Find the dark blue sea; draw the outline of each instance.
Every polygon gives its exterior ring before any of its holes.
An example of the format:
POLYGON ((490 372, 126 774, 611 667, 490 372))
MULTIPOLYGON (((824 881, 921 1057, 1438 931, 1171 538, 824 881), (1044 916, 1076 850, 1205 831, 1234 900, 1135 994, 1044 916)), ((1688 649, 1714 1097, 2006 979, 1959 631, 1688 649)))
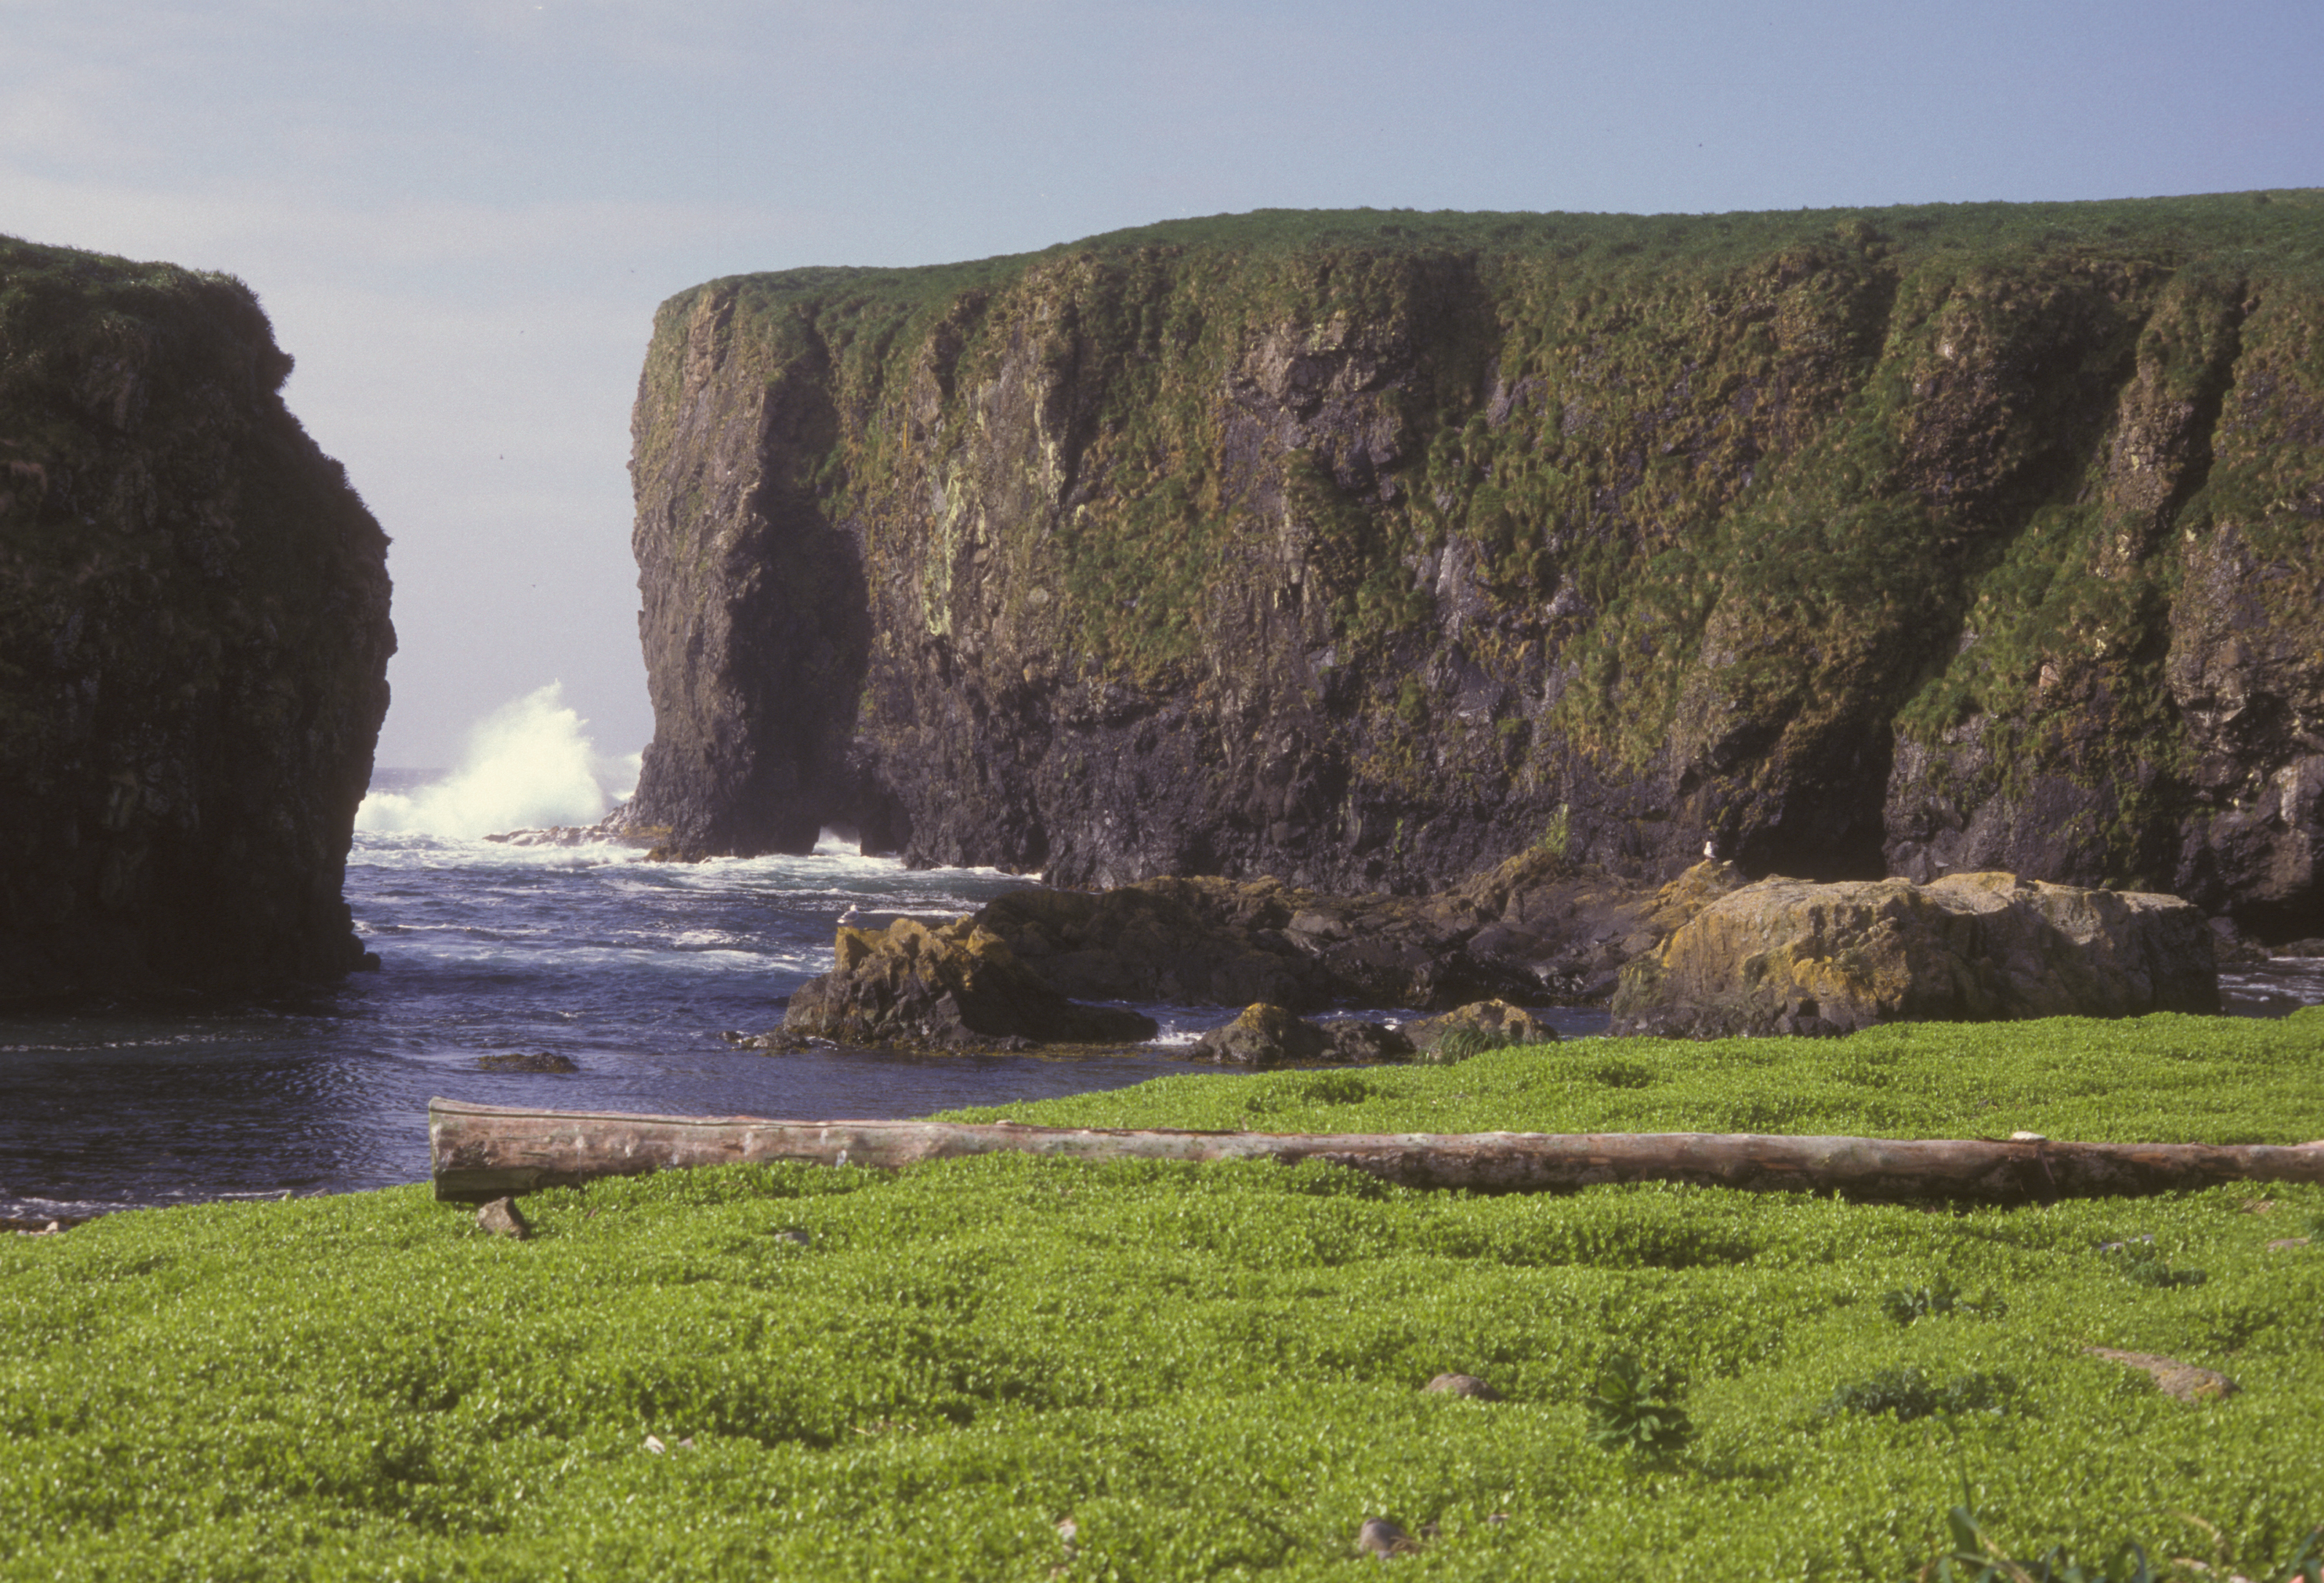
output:
MULTIPOLYGON (((486 827, 595 817, 605 802, 585 764, 544 796, 539 742, 524 751, 523 796, 487 765, 448 775, 390 770, 376 776, 348 864, 345 893, 378 969, 335 987, 190 1015, 131 1010, 0 1017, 0 1220, 32 1221, 199 1200, 340 1192, 423 1180, 429 1173, 424 1111, 430 1096, 570 1109, 806 1118, 899 1118, 1128 1085, 1188 1068, 1187 1046, 1237 1008, 1148 1006, 1164 1030, 1153 1045, 1114 1056, 910 1055, 856 1049, 773 1055, 735 1048, 724 1035, 777 1027, 789 991, 830 966, 835 923, 851 907, 873 925, 900 915, 950 919, 1029 880, 984 870, 912 870, 830 840, 813 856, 655 864, 620 843, 524 848, 480 839, 486 827), (545 1052, 571 1059, 573 1074, 480 1071, 478 1056, 545 1052)), ((1562 1014, 1572 1033, 1602 1028, 1602 1014, 1562 1014)))
MULTIPOLYGON (((607 767, 549 750, 573 737, 567 713, 542 739, 481 745, 478 762, 454 775, 383 772, 360 821, 345 887, 359 930, 382 966, 331 988, 189 1015, 129 1010, 0 1017, 0 1220, 33 1221, 201 1200, 342 1192, 423 1180, 428 1173, 425 1110, 430 1096, 552 1108, 797 1118, 895 1118, 1121 1086, 1187 1069, 1186 1047, 1235 1008, 1143 1006, 1164 1027, 1157 1042, 1127 1055, 1056 1059, 1020 1055, 910 1056, 859 1049, 773 1056, 736 1048, 723 1035, 778 1026, 789 991, 829 967, 835 922, 852 906, 874 925, 899 914, 948 919, 1029 880, 984 870, 911 870, 828 842, 815 856, 661 864, 620 844, 521 848, 480 839, 488 829, 596 817, 607 767), (480 1055, 560 1054, 579 1068, 570 1075, 479 1070, 480 1055)), ((2264 1016, 2324 999, 2324 962, 2286 962, 2227 981, 2236 1009, 2264 1016)), ((1552 1013, 1568 1035, 1602 1032, 1603 1012, 1552 1013)))

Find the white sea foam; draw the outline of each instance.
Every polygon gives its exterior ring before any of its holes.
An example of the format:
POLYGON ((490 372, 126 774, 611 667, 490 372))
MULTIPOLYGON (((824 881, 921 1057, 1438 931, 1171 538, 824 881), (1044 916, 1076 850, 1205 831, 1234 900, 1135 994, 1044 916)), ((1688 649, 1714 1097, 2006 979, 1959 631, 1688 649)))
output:
POLYGON ((366 797, 356 815, 357 830, 469 839, 517 828, 593 824, 635 786, 641 756, 616 759, 599 754, 576 712, 562 704, 560 685, 553 683, 503 706, 471 729, 465 763, 447 778, 411 793, 374 792, 366 797))

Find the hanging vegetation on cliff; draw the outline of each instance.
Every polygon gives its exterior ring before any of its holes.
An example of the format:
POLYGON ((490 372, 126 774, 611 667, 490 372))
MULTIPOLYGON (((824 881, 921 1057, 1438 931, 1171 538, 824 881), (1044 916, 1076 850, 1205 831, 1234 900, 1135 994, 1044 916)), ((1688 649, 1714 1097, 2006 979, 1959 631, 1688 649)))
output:
POLYGON ((696 851, 798 850, 835 822, 930 861, 1001 863, 1082 882, 1171 871, 1263 872, 1343 890, 1434 886, 1532 843, 1562 808, 1574 857, 1654 875, 1717 842, 1751 867, 1827 877, 1998 866, 2048 879, 2172 888, 2285 931, 2317 922, 2324 824, 2324 198, 2307 192, 2155 201, 1678 217, 1275 212, 1153 226, 1021 257, 918 271, 809 271, 713 281, 663 306, 634 420, 644 632, 658 722, 641 801, 696 851))

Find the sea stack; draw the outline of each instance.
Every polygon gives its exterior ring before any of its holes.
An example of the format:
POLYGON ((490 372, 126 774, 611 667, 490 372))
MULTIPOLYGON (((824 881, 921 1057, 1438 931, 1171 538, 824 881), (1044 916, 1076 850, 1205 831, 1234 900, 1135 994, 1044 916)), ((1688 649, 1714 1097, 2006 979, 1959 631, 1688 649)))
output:
POLYGON ((657 723, 636 804, 681 852, 804 851, 830 825, 918 861, 995 864, 1081 886, 1174 874, 1266 875, 1326 891, 1428 891, 1536 845, 1648 883, 1714 852, 1747 871, 1838 880, 2004 868, 2030 879, 2177 893, 2274 939, 2324 928, 2324 194, 2310 191, 2151 201, 1688 216, 1277 212, 1156 225, 1020 257, 920 271, 812 270, 710 281, 661 307, 632 423, 642 632, 657 723))
POLYGON ((337 465, 304 432, 278 393, 291 367, 250 290, 233 278, 0 239, 0 1004, 190 991, 231 991, 342 974, 363 960, 340 890, 354 816, 366 787, 393 649, 383 534, 337 465))

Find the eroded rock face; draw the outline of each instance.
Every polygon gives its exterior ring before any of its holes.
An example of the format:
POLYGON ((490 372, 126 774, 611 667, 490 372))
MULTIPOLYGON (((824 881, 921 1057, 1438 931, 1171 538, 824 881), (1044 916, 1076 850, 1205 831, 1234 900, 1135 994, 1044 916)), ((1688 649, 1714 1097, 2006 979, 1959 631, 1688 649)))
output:
POLYGON ((993 863, 1079 887, 1210 873, 1332 892, 1426 893, 1536 843, 1633 884, 1666 880, 1712 844, 1748 870, 1837 879, 2005 866, 2042 879, 2178 891, 2277 938, 2324 930, 2316 794, 2324 598, 2324 369, 2310 274, 2324 246, 2324 209, 2311 194, 2032 210, 1999 222, 1923 212, 1671 218, 1278 216, 1168 226, 946 272, 807 272, 716 281, 664 305, 633 419, 645 650, 658 720, 637 801, 678 852, 806 850, 826 824, 925 861, 993 863))
POLYGON ((2200 911, 2177 897, 2055 886, 2002 873, 1974 873, 1921 885, 1906 879, 1820 884, 1780 878, 1763 880, 1711 902, 1655 952, 1627 968, 1613 1004, 1613 1033, 1702 1037, 1844 1033, 1879 1023, 1913 1020, 1981 1021, 2060 1016, 2123 1017, 2162 1011, 2217 1012, 2218 1002, 2211 934, 2200 911))
POLYGON ((1094 894, 1028 888, 996 899, 975 915, 1043 979, 1073 997, 1198 1004, 1275 1003, 1300 1014, 1338 1006, 1443 1009, 1500 997, 1524 1003, 1603 1001, 1623 963, 1657 945, 1710 900, 1747 882, 1736 864, 1706 861, 1660 888, 1640 887, 1532 850, 1445 893, 1429 897, 1335 896, 1286 886, 1269 878, 1242 883, 1214 878, 1155 879, 1094 894))
MULTIPOLYGON (((1302 1014, 1334 1006, 1450 1006, 1495 992, 1540 998, 1542 980, 1515 949, 1490 955, 1470 945, 1493 925, 1490 916, 1464 897, 1330 897, 1268 879, 1240 883, 1212 878, 1165 878, 1095 894, 1028 889, 998 898, 978 912, 978 923, 1006 938, 1019 957, 1062 991, 1079 998, 1204 1004, 1275 1003, 1302 1014)), ((1487 945, 1509 945, 1488 935, 1487 945)))
POLYGON ((1152 1020, 1130 1010, 1078 1006, 1026 970, 1001 938, 965 917, 933 929, 913 919, 902 917, 879 932, 842 926, 836 931, 835 970, 801 986, 791 997, 783 1030, 794 1038, 818 1037, 846 1044, 970 1047, 1050 1043, 1133 1043, 1151 1038, 1158 1029, 1152 1020))
POLYGON ((388 698, 384 668, 393 648, 383 535, 336 464, 318 451, 277 394, 290 368, 250 291, 233 279, 0 240, 0 1002, 161 991, 232 990, 343 973, 363 960, 340 890, 346 856, 388 698))

